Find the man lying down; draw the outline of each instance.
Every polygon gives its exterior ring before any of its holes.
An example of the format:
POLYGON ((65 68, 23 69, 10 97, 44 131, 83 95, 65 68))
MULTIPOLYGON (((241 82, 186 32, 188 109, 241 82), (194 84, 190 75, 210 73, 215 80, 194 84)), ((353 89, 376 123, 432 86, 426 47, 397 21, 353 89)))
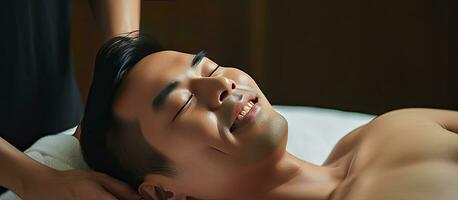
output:
POLYGON ((455 200, 458 195, 458 112, 428 109, 408 109, 389 112, 352 131, 339 142, 321 167, 299 159, 285 151, 288 132, 286 119, 274 110, 256 83, 250 76, 236 68, 223 66, 199 53, 195 55, 172 51, 160 51, 144 37, 133 39, 119 37, 111 40, 101 48, 96 64, 97 71, 104 72, 109 68, 115 69, 113 74, 95 74, 94 80, 82 126, 81 145, 86 162, 94 169, 108 174, 128 183, 147 199, 280 200, 305 200, 336 199, 343 200, 432 199, 455 200))
POLYGON ((161 51, 141 35, 137 38, 117 37, 104 44, 97 57, 94 79, 82 124, 81 145, 85 160, 92 169, 108 174, 127 183, 139 191, 140 195, 148 199, 264 200, 398 200, 402 199, 429 200, 455 200, 458 195, 458 112, 432 109, 405 109, 389 112, 352 131, 338 142, 325 162, 320 166, 301 160, 285 151, 288 132, 286 119, 275 111, 255 82, 250 76, 236 68, 222 66, 208 58, 202 52, 195 55, 172 51, 161 51))

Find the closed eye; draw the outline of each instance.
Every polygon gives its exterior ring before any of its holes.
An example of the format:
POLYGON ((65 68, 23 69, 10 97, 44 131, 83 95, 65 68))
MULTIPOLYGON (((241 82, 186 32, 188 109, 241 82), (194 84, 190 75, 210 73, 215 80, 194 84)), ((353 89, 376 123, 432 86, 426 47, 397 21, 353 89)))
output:
POLYGON ((192 93, 185 103, 179 110, 175 115, 172 120, 172 122, 175 121, 175 120, 179 115, 181 112, 186 106, 192 98, 193 96, 193 95, 192 93))
MULTIPOLYGON (((192 93, 185 103, 178 111, 175 115, 172 120, 172 122, 174 122, 176 118, 180 115, 181 111, 186 107, 192 98, 193 96, 193 95, 192 93)), ((208 77, 211 77, 214 73, 215 72, 219 69, 220 66, 218 65, 209 75, 208 77)))
POLYGON ((216 70, 219 69, 220 66, 218 64, 217 67, 210 73, 208 77, 211 77, 216 70))

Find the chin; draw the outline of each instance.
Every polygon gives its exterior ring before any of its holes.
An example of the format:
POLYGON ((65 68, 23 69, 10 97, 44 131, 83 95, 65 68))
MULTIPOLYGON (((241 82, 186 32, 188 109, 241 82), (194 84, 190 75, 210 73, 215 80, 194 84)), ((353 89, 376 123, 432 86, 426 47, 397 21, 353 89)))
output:
POLYGON ((288 136, 288 124, 286 118, 278 112, 274 111, 277 114, 273 123, 272 124, 272 130, 273 128, 272 135, 272 139, 274 142, 277 148, 277 149, 281 149, 285 150, 288 136))
POLYGON ((272 110, 267 118, 259 128, 257 131, 256 137, 246 146, 247 148, 243 150, 246 156, 244 160, 249 163, 258 162, 265 159, 269 159, 276 156, 279 153, 286 151, 286 146, 288 127, 286 119, 280 114, 274 110, 272 110))

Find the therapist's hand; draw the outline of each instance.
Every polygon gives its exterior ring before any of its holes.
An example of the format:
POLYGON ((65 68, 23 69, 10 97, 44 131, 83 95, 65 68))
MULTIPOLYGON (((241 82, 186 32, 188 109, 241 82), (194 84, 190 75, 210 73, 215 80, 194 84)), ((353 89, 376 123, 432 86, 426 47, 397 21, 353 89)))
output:
POLYGON ((81 170, 59 171, 50 169, 48 171, 31 178, 27 181, 23 183, 23 188, 22 193, 18 195, 25 200, 45 199, 52 200, 101 200, 124 199, 128 200, 133 199, 139 200, 141 197, 126 184, 107 175, 91 171, 81 170))

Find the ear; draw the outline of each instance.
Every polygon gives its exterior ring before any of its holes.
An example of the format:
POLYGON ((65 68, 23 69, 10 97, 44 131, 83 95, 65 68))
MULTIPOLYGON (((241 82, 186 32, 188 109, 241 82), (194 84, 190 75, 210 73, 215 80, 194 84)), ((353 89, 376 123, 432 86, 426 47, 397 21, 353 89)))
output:
POLYGON ((144 198, 142 199, 155 200, 168 200, 174 197, 174 193, 172 191, 168 191, 163 188, 160 186, 155 186, 148 184, 144 184, 140 185, 138 190, 140 195, 144 198))
POLYGON ((163 200, 180 199, 184 199, 185 195, 173 184, 173 178, 164 176, 164 175, 151 174, 146 176, 143 183, 139 186, 138 191, 141 196, 145 199, 152 200, 163 200))

